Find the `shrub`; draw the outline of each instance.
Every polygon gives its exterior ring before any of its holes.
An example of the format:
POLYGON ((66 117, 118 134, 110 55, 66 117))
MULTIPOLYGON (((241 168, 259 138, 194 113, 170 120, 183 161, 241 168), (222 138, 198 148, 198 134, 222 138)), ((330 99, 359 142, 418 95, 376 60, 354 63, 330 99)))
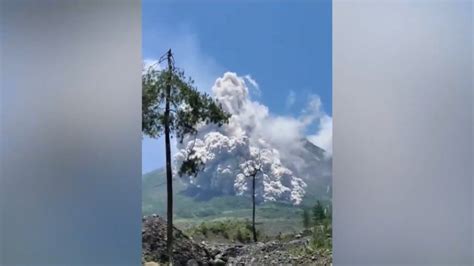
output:
MULTIPOLYGON (((226 220, 222 221, 218 221, 204 222, 198 226, 188 229, 187 232, 190 235, 201 235, 207 238, 215 236, 221 236, 226 239, 232 240, 236 240, 245 243, 251 241, 252 237, 252 227, 250 221, 246 220, 226 220)), ((257 236, 260 237, 261 236, 261 232, 257 230, 257 236)))
POLYGON ((332 247, 332 227, 327 225, 318 225, 313 228, 313 231, 310 244, 312 248, 317 249, 331 249, 332 247))
POLYGON ((230 236, 229 235, 227 231, 224 231, 222 234, 225 239, 229 239, 230 236))
POLYGON ((251 238, 251 231, 246 230, 242 228, 239 228, 237 231, 237 233, 236 238, 239 242, 244 243, 250 242, 251 238))
POLYGON ((203 236, 207 236, 208 229, 206 225, 203 223, 202 223, 199 229, 203 236))
POLYGON ((314 224, 318 225, 319 224, 326 218, 326 213, 324 208, 320 202, 321 201, 317 201, 316 205, 313 208, 313 218, 314 224))

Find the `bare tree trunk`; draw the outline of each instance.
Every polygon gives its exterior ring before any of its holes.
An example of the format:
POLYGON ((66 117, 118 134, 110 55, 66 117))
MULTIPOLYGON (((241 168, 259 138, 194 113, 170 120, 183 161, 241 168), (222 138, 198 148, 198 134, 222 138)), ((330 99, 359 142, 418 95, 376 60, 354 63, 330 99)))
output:
POLYGON ((253 238, 254 242, 257 242, 257 237, 255 225, 255 209, 256 205, 255 198, 255 181, 256 177, 255 173, 252 177, 252 199, 253 203, 252 218, 252 224, 253 238))
POLYGON ((166 171, 167 193, 167 248, 169 259, 170 265, 172 264, 173 246, 173 199, 172 176, 171 158, 170 135, 170 125, 169 121, 170 113, 170 103, 171 87, 172 69, 171 58, 172 54, 170 49, 167 56, 168 60, 168 66, 169 72, 168 83, 166 87, 166 99, 164 116, 165 120, 165 126, 164 130, 165 134, 166 164, 166 171))

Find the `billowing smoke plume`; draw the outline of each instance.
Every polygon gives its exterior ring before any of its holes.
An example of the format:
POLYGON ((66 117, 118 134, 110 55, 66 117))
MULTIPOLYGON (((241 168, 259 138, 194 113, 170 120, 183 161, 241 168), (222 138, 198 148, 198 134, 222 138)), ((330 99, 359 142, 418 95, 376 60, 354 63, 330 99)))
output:
POLYGON ((219 128, 213 125, 204 125, 199 128, 197 135, 186 139, 178 147, 178 151, 175 156, 177 166, 190 155, 200 159, 204 164, 204 169, 195 177, 189 177, 185 181, 201 189, 232 195, 245 195, 251 192, 251 179, 248 175, 249 167, 257 165, 262 169, 257 176, 257 199, 261 201, 286 201, 295 204, 301 203, 305 193, 306 184, 304 180, 309 176, 304 170, 308 163, 302 155, 306 139, 304 134, 307 126, 322 117, 321 104, 318 97, 313 98, 299 118, 271 115, 267 107, 250 99, 245 77, 240 77, 233 73, 227 72, 222 77, 217 79, 212 89, 214 96, 222 105, 223 109, 232 115, 228 124, 219 128))

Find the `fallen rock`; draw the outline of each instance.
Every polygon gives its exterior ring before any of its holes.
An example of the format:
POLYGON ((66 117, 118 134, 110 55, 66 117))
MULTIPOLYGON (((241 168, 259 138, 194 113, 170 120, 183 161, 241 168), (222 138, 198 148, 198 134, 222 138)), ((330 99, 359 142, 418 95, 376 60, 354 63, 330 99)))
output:
POLYGON ((223 260, 219 259, 213 259, 215 260, 211 260, 211 265, 220 266, 225 266, 226 264, 223 260))
POLYGON ((186 264, 186 266, 199 266, 199 264, 196 260, 192 259, 190 260, 188 260, 186 264))
MULTIPOLYGON (((150 217, 146 217, 143 219, 142 230, 142 251, 143 261, 148 262, 152 262, 165 263, 169 261, 167 250, 167 226, 166 221, 157 215, 153 215, 150 217)), ((190 260, 192 264, 196 261, 197 265, 209 264, 211 257, 208 250, 204 247, 195 242, 181 231, 175 227, 173 233, 174 237, 173 252, 173 261, 175 265, 187 265, 190 260)), ((146 265, 149 266, 156 266, 154 265, 146 265)))

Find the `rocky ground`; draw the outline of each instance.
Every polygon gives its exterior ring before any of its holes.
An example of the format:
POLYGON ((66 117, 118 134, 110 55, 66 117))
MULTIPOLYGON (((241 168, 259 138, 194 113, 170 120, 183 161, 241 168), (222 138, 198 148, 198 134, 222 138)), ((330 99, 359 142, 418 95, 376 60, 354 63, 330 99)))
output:
MULTIPOLYGON (((142 262, 148 262, 152 261, 157 262, 164 262, 168 261, 168 257, 166 245, 167 234, 166 233, 166 221, 157 215, 146 217, 144 217, 142 221, 142 262)), ((193 265, 205 265, 210 263, 211 257, 208 250, 203 246, 194 242, 191 238, 187 236, 179 229, 175 228, 174 231, 174 240, 175 238, 173 253, 173 260, 175 265, 185 265, 189 264, 193 265)))
POLYGON ((214 262, 218 262, 221 265, 302 265, 331 265, 331 257, 329 253, 325 255, 316 253, 310 254, 298 254, 291 250, 295 250, 305 245, 306 239, 300 239, 287 242, 277 241, 276 240, 264 243, 260 242, 248 244, 236 244, 232 245, 210 244, 209 250, 214 259, 214 262))
MULTIPOLYGON (((220 243, 202 241, 198 243, 176 228, 174 234, 176 240, 174 246, 173 257, 174 265, 331 265, 332 261, 330 251, 299 252, 307 247, 309 238, 299 235, 295 235, 293 239, 280 240, 276 240, 246 244, 234 243, 228 243, 224 244, 220 243)), ((143 262, 150 262, 165 263, 168 259, 166 248, 166 221, 158 216, 155 215, 143 218, 142 241, 142 246, 143 262)), ((150 265, 161 265, 159 264, 147 264, 150 265)))

